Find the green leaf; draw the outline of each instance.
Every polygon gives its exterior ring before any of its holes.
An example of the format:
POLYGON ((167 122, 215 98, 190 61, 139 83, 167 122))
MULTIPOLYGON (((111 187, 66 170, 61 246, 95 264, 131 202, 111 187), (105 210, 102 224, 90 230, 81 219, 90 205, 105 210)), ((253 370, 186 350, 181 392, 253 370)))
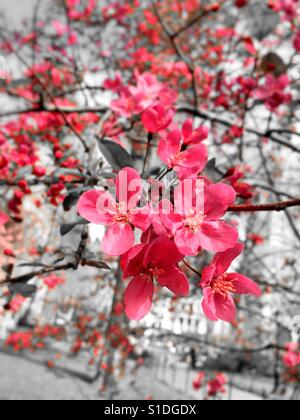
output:
POLYGON ((134 163, 132 158, 125 149, 118 144, 110 140, 106 139, 102 140, 98 139, 99 147, 101 152, 105 158, 114 170, 118 171, 126 167, 134 168, 134 163))

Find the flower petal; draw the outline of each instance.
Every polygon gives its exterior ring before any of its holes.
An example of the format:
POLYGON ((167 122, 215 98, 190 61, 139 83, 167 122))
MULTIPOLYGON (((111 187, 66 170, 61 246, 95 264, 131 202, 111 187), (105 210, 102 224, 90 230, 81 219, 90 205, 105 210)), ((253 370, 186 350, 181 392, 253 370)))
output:
POLYGON ((205 189, 205 214, 208 220, 217 220, 223 217, 230 206, 234 204, 236 197, 236 193, 234 189, 230 186, 225 184, 213 184, 209 186, 205 189))
POLYGON ((222 295, 218 294, 215 294, 214 299, 215 300, 216 312, 218 319, 231 323, 235 321, 236 317, 236 307, 233 299, 229 294, 225 299, 222 295))
POLYGON ((179 152, 180 154, 181 144, 180 146, 181 140, 181 134, 180 130, 176 129, 169 133, 167 138, 165 139, 161 139, 159 144, 158 147, 158 155, 162 161, 168 165, 170 168, 170 162, 179 152))
POLYGON ((242 253, 244 249, 244 245, 242 243, 238 242, 234 247, 229 249, 225 252, 219 253, 214 257, 213 263, 216 267, 217 273, 219 275, 221 275, 227 272, 231 265, 234 260, 242 253))
POLYGON ((112 216, 106 211, 111 207, 111 203, 114 201, 111 195, 108 192, 92 190, 84 193, 80 198, 77 205, 77 210, 80 216, 92 223, 98 224, 102 224, 106 225, 112 222, 112 216), (99 200, 104 204, 102 207, 98 207, 99 200))
POLYGON ((136 207, 142 196, 143 190, 142 181, 140 176, 137 171, 131 168, 123 168, 119 173, 116 179, 116 195, 119 202, 126 203, 128 209, 132 209, 136 207))
POLYGON ((172 267, 179 263, 183 259, 183 255, 179 252, 174 242, 167 237, 165 235, 164 237, 160 237, 151 243, 145 256, 144 260, 144 264, 146 267, 150 264, 154 264, 157 268, 167 268, 172 267))
POLYGON ((129 251, 132 247, 134 243, 134 234, 131 226, 126 223, 112 223, 109 227, 103 239, 102 246, 102 251, 108 255, 113 256, 119 256, 124 254, 129 251))
POLYGON ((216 315, 216 309, 214 297, 214 293, 213 293, 211 288, 208 287, 203 289, 203 297, 202 306, 205 316, 209 319, 213 321, 217 321, 219 319, 216 315))
POLYGON ((202 303, 202 307, 204 314, 209 320, 214 321, 218 321, 218 319, 216 315, 214 313, 211 308, 208 304, 206 300, 203 299, 202 303))
POLYGON ((189 295, 189 291, 190 289, 188 280, 186 276, 179 268, 175 267, 168 270, 163 274, 159 276, 157 280, 159 284, 163 287, 166 287, 171 291, 178 296, 182 296, 185 297, 189 295))
POLYGON ((153 219, 153 208, 151 204, 141 208, 136 208, 134 212, 131 213, 130 218, 130 223, 136 227, 144 232, 150 227, 153 219))
POLYGON ((125 310, 126 314, 129 319, 133 320, 138 321, 144 318, 149 312, 151 310, 154 291, 154 287, 153 283, 149 281, 147 277, 140 275, 142 276, 135 277, 129 284, 125 292, 124 298, 125 310))
POLYGON ((121 257, 121 266, 123 273, 123 278, 126 278, 125 279, 129 277, 136 276, 142 272, 144 267, 143 266, 143 261, 145 253, 146 248, 146 244, 138 244, 140 245, 136 245, 132 248, 125 254, 121 257))
POLYGON ((175 235, 175 242, 178 248, 178 249, 183 255, 188 256, 196 256, 200 252, 201 246, 199 236, 198 234, 194 234, 190 229, 184 227, 181 229, 177 230, 176 234, 175 235))
POLYGON ((199 233, 200 246, 208 251, 213 252, 222 252, 234 247, 238 240, 239 235, 236 228, 222 221, 203 223, 202 229, 199 233))
POLYGON ((254 281, 247 277, 243 275, 235 273, 233 273, 228 275, 227 279, 231 281, 232 281, 233 284, 236 290, 237 295, 238 294, 248 294, 253 295, 259 297, 263 294, 260 288, 254 281))

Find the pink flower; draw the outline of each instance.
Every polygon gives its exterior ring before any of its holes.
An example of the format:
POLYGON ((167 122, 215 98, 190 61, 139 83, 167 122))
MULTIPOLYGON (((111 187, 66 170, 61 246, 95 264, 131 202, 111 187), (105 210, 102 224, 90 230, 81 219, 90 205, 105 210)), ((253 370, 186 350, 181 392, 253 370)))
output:
POLYGON ((142 196, 142 181, 138 173, 134 169, 126 168, 118 173, 116 180, 116 192, 117 202, 109 192, 92 190, 87 192, 82 195, 78 203, 78 213, 85 219, 92 223, 106 225, 108 229, 103 240, 102 249, 106 254, 113 256, 119 256, 128 252, 134 244, 134 237, 133 226, 143 231, 147 230, 151 224, 152 218, 150 207, 138 208, 137 205, 142 196))
POLYGON ((178 268, 178 264, 183 258, 173 241, 164 236, 158 238, 149 244, 137 245, 126 255, 122 259, 122 266, 124 273, 124 278, 133 277, 126 290, 124 298, 125 307, 125 311, 128 317, 133 320, 140 320, 147 315, 151 309, 154 292, 154 282, 156 279, 161 287, 166 287, 178 296, 187 296, 189 293, 189 283, 184 273, 178 268))
POLYGON ((0 226, 4 226, 9 220, 9 217, 4 213, 0 211, 0 226))
POLYGON ((140 74, 136 73, 135 75, 137 82, 136 86, 132 85, 126 86, 119 90, 120 98, 112 101, 111 106, 112 110, 120 115, 128 118, 140 114, 147 109, 159 105, 168 108, 172 107, 176 101, 177 97, 177 93, 173 90, 169 88, 167 84, 158 81, 157 77, 149 73, 140 74))
POLYGON ((283 362, 286 367, 290 368, 294 368, 300 365, 300 349, 299 344, 295 342, 296 343, 288 343, 286 346, 286 351, 283 356, 283 362))
POLYGON ((193 128, 193 120, 191 119, 187 119, 183 125, 182 130, 183 137, 183 141, 185 145, 191 145, 198 144, 207 139, 209 134, 209 128, 205 126, 201 126, 196 129, 193 128))
POLYGON ((174 194, 175 200, 175 212, 171 203, 164 202, 166 208, 160 218, 166 227, 174 236, 175 243, 182 254, 188 256, 196 256, 202 248, 212 252, 221 252, 233 247, 238 242, 238 231, 232 226, 220 220, 225 214, 229 206, 233 204, 236 198, 236 194, 233 188, 224 184, 218 184, 204 185, 202 180, 188 180, 176 187, 174 194), (170 210, 166 211, 169 204, 170 210))
POLYGON ((182 145, 182 134, 179 129, 175 129, 168 134, 166 138, 160 140, 158 148, 158 155, 163 162, 167 165, 169 169, 173 169, 181 180, 188 178, 196 177, 206 166, 208 159, 208 154, 206 146, 203 144, 197 144, 187 148, 182 145))
POLYGON ((199 372, 194 380, 192 386, 193 384, 193 389, 196 391, 200 390, 202 388, 204 379, 205 379, 205 373, 203 372, 199 372))
POLYGON ((296 51, 300 52, 300 29, 296 34, 296 35, 293 42, 294 47, 296 50, 296 51))
POLYGON ((17 295, 10 301, 9 306, 9 310, 13 312, 13 313, 17 313, 22 307, 26 300, 26 298, 20 295, 17 295))
POLYGON ((265 82, 265 85, 260 87, 256 92, 256 96, 265 103, 266 107, 271 111, 275 111, 278 107, 284 104, 291 102, 292 98, 290 93, 285 92, 285 89, 290 85, 290 81, 287 75, 283 75, 277 78, 271 74, 267 74, 265 82))
POLYGON ((57 36, 61 37, 62 36, 66 33, 68 33, 69 29, 67 25, 64 24, 57 20, 53 21, 52 24, 53 27, 56 31, 57 36))
POLYGON ((160 105, 147 109, 143 114, 142 117, 142 122, 145 128, 148 132, 153 134, 165 129, 170 125, 173 119, 174 113, 171 109, 166 109, 160 105))
POLYGON ((65 279, 57 276, 58 275, 52 274, 47 277, 43 279, 44 284, 48 287, 48 289, 52 290, 56 289, 59 285, 61 285, 65 283, 65 279))
POLYGON ((214 397, 215 396, 219 393, 225 393, 225 391, 224 384, 225 386, 228 382, 228 381, 227 377, 223 374, 217 374, 214 379, 210 380, 208 383, 208 394, 210 397, 214 397))
POLYGON ((203 310, 207 318, 213 321, 222 320, 231 323, 236 319, 236 309, 234 301, 231 295, 232 293, 241 294, 250 294, 258 297, 261 296, 261 290, 258 285, 248 278, 240 274, 227 272, 233 261, 243 252, 244 248, 243 244, 238 243, 235 247, 224 252, 217 254, 210 265, 203 270, 202 276, 202 280, 200 284, 203 290, 204 298, 202 304, 203 310))

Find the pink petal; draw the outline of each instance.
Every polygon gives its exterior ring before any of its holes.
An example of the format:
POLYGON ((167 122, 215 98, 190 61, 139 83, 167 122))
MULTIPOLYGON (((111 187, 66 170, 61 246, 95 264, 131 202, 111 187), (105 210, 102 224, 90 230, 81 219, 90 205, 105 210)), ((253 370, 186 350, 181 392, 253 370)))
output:
POLYGON ((190 209, 195 209, 199 212, 204 212, 204 190, 205 183, 203 179, 186 179, 178 185, 174 191, 174 201, 176 213, 183 215, 189 213, 190 209))
POLYGON ((240 256, 244 249, 244 245, 241 243, 237 243, 234 247, 229 249, 225 252, 219 253, 214 257, 213 263, 216 267, 217 274, 220 275, 227 272, 231 265, 234 260, 239 256, 240 256))
POLYGON ((142 196, 143 190, 142 181, 140 176, 137 171, 131 168, 124 168, 119 173, 116 179, 116 193, 118 201, 121 202, 126 203, 128 209, 132 209, 136 207, 142 196))
POLYGON ((125 292, 124 298, 125 310, 126 314, 129 319, 133 320, 138 321, 144 318, 149 312, 151 310, 154 291, 154 286, 152 282, 150 282, 148 278, 142 275, 141 276, 135 277, 129 284, 125 292))
POLYGON ((80 198, 77 205, 77 210, 80 216, 92 223, 98 224, 102 224, 106 225, 112 222, 112 217, 105 209, 105 207, 112 207, 107 204, 113 202, 113 199, 108 192, 92 190, 91 191, 85 192, 80 198), (98 204, 99 200, 106 204, 102 208, 103 209, 98 208, 98 204))
POLYGON ((187 119, 184 123, 182 129, 182 131, 184 139, 185 140, 191 139, 190 138, 193 132, 193 120, 191 119, 187 119))
POLYGON ((238 240, 239 234, 236 228, 222 221, 203 223, 202 229, 199 233, 200 246, 208 251, 213 252, 222 252, 234 247, 238 240))
POLYGON ((213 279, 216 271, 216 267, 214 264, 210 264, 210 265, 204 268, 202 272, 202 279, 200 283, 200 286, 203 288, 210 286, 213 279))
POLYGON ((263 294, 260 288, 254 281, 247 277, 243 275, 235 273, 233 273, 228 275, 227 279, 233 282, 237 294, 250 294, 259 297, 263 294))
POLYGON ((190 147, 186 151, 181 153, 182 160, 180 162, 179 166, 186 168, 197 168, 199 173, 204 169, 207 163, 208 159, 208 153, 207 148, 204 144, 201 144, 190 147))
POLYGON ((205 315, 209 320, 214 321, 218 321, 218 319, 216 315, 214 313, 211 308, 205 300, 203 298, 202 304, 202 308, 205 315))
POLYGON ((102 251, 108 255, 113 256, 119 256, 124 254, 130 250, 133 246, 134 242, 134 234, 131 226, 126 223, 117 222, 110 225, 103 239, 102 246, 102 251))
POLYGON ((136 245, 132 248, 125 254, 121 256, 120 262, 123 273, 123 278, 126 278, 136 276, 142 272, 144 267, 143 264, 144 257, 146 248, 146 245, 142 244, 138 244, 140 245, 136 245))
POLYGON ((213 321, 217 321, 219 319, 216 315, 216 309, 214 297, 214 293, 213 293, 211 288, 208 287, 203 289, 203 297, 202 306, 205 316, 209 319, 213 321))
POLYGON ((189 291, 190 289, 188 280, 186 276, 179 268, 175 267, 168 270, 163 274, 159 276, 157 280, 162 287, 166 287, 171 291, 178 296, 182 296, 185 297, 189 295, 189 291))
POLYGON ((172 203, 168 200, 162 200, 159 204, 158 210, 159 212, 159 217, 165 228, 171 232, 176 232, 176 230, 183 226, 183 218, 180 214, 176 214, 173 207, 172 203))
POLYGON ((152 242, 147 251, 144 260, 144 265, 147 266, 150 264, 152 264, 160 268, 167 268, 172 267, 179 263, 183 259, 183 255, 179 252, 174 242, 167 237, 160 237, 152 242))
POLYGON ((130 216, 130 223, 136 227, 144 232, 148 230, 151 225, 153 218, 153 207, 150 205, 148 205, 143 208, 137 208, 130 216))
POLYGON ((181 134, 180 130, 175 130, 171 132, 170 132, 167 138, 168 139, 162 139, 160 142, 158 146, 158 155, 163 162, 170 166, 170 161, 173 160, 176 155, 180 153, 181 145, 181 134))
POLYGON ((205 193, 205 214, 208 220, 216 220, 222 218, 225 214, 228 208, 229 207, 234 204, 236 197, 236 193, 234 189, 230 186, 225 184, 212 184, 206 188, 205 193))
POLYGON ((231 323, 235 321, 236 317, 236 307, 233 298, 229 295, 228 294, 226 298, 219 294, 215 294, 214 300, 215 298, 216 313, 217 317, 223 321, 231 323))
POLYGON ((190 229, 183 227, 184 228, 178 230, 175 235, 175 242, 179 251, 184 255, 187 256, 196 256, 200 252, 201 246, 199 238, 199 235, 193 233, 190 229))

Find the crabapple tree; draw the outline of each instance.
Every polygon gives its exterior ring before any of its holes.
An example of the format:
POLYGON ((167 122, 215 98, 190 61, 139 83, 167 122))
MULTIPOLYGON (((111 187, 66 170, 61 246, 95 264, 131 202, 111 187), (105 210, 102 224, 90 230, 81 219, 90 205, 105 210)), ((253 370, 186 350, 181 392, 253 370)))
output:
MULTIPOLYGON (((36 2, 31 18, 14 31, 3 16, 0 23, 0 52, 6 59, 8 74, 1 82, 0 143, 0 206, 1 318, 8 312, 16 314, 46 287, 47 301, 58 290, 86 275, 95 287, 79 297, 69 297, 66 302, 76 312, 76 323, 63 327, 39 321, 28 331, 12 331, 5 343, 16 350, 45 347, 45 337, 63 340, 72 332, 74 354, 89 348, 91 365, 96 365, 96 378, 103 374, 105 388, 114 372, 114 351, 118 350, 124 367, 129 355, 134 352, 132 325, 144 328, 146 315, 159 316, 156 311, 167 301, 171 312, 186 299, 201 303, 199 314, 210 326, 224 320, 233 331, 229 343, 218 346, 208 334, 197 341, 209 351, 214 346, 220 353, 232 350, 235 355, 268 355, 271 361, 275 392, 286 382, 299 382, 299 345, 290 342, 289 320, 300 308, 299 263, 296 257, 300 243, 299 220, 300 196, 299 192, 300 116, 297 106, 299 102, 300 6, 298 0, 132 0, 128 1, 59 0, 52 2, 36 2), (91 310, 85 305, 95 297, 104 295, 110 289, 106 310, 91 310)), ((208 375, 208 383, 204 384, 206 366, 193 381, 194 390, 207 386, 207 396, 214 397, 223 392, 228 381, 224 374, 208 375)))

